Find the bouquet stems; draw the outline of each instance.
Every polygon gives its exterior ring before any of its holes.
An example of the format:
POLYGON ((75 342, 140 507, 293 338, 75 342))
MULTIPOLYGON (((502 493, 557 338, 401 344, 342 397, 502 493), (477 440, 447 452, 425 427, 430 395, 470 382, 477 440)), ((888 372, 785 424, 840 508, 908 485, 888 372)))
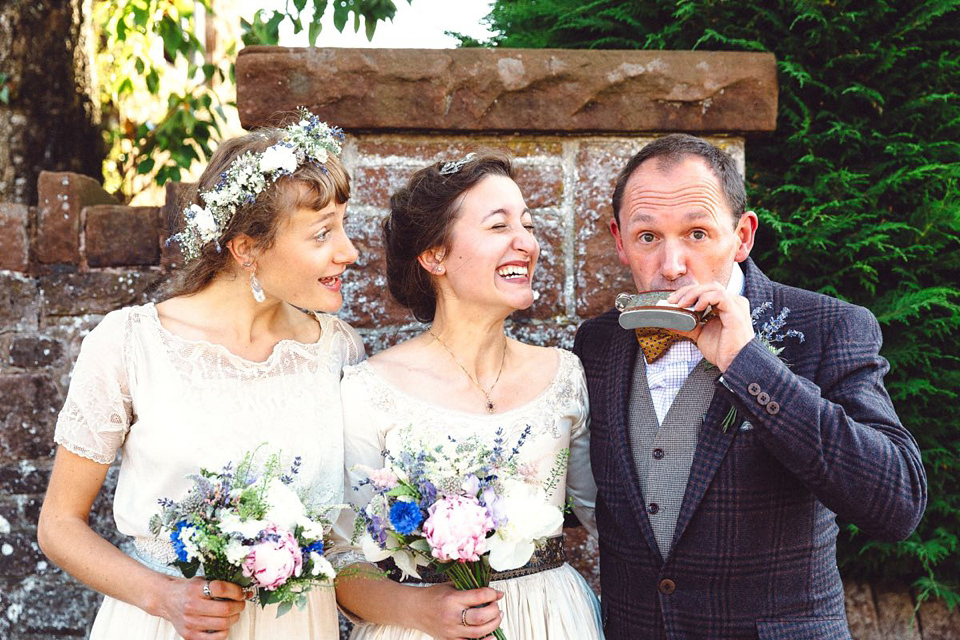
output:
MULTIPOLYGON (((442 569, 448 575, 456 588, 462 590, 467 590, 490 586, 490 566, 485 560, 465 562, 454 562, 442 569)), ((497 640, 507 640, 504 632, 499 628, 492 633, 497 640)))

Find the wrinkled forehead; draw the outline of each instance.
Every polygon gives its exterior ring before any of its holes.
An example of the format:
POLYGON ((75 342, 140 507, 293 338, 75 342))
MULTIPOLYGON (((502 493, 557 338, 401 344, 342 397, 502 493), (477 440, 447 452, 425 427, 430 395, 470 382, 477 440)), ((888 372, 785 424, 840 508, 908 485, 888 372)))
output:
POLYGON ((718 224, 725 219, 732 222, 733 216, 719 180, 708 165, 700 157, 687 155, 679 157, 658 157, 649 159, 638 166, 626 184, 623 205, 623 216, 628 220, 637 216, 647 217, 668 212, 678 212, 688 217, 695 214, 706 215, 714 219, 718 224))

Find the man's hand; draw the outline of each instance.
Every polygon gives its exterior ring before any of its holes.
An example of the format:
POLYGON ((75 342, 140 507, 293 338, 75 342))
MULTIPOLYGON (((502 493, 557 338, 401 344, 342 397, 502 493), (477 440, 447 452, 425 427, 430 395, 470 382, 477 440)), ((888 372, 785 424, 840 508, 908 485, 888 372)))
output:
POLYGON ((689 332, 676 332, 693 339, 706 360, 724 372, 745 345, 753 339, 755 334, 751 319, 749 302, 745 297, 728 293, 724 286, 717 282, 705 284, 688 285, 677 289, 667 300, 684 308, 691 308, 702 311, 711 305, 714 314, 708 321, 689 332))

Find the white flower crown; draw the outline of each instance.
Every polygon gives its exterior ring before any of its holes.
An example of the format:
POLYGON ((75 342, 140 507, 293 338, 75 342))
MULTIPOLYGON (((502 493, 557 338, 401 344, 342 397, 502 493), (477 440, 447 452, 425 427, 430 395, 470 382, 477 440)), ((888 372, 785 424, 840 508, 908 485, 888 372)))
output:
POLYGON ((183 212, 185 222, 183 230, 169 238, 179 244, 185 261, 190 262, 200 255, 202 248, 211 241, 216 242, 217 252, 221 251, 219 239, 239 207, 254 202, 264 190, 282 176, 291 174, 307 161, 322 166, 327 162, 329 153, 336 155, 341 153, 344 134, 340 128, 328 125, 304 108, 299 107, 300 121, 284 127, 283 139, 261 153, 249 151, 237 157, 221 175, 218 184, 212 189, 198 193, 206 206, 191 204, 183 212))

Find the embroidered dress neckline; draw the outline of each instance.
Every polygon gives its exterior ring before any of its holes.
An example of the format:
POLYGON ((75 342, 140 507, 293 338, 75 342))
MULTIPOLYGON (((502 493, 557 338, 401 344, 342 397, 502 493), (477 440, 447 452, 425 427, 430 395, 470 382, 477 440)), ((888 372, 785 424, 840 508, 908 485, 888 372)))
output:
POLYGON ((526 411, 540 403, 562 384, 566 377, 566 371, 569 366, 569 357, 576 357, 564 350, 554 347, 554 351, 558 353, 558 363, 556 372, 548 385, 533 398, 524 404, 506 410, 491 414, 486 412, 478 413, 456 409, 433 403, 413 395, 403 390, 389 381, 383 376, 366 360, 352 367, 356 370, 364 371, 378 384, 389 391, 413 403, 428 409, 442 411, 453 415, 484 419, 491 421, 520 412, 526 411))
POLYGON ((263 360, 253 360, 245 358, 231 351, 224 345, 201 339, 190 339, 177 335, 165 327, 160 320, 155 303, 150 302, 133 309, 139 311, 149 318, 165 342, 173 342, 192 347, 203 347, 215 351, 240 367, 249 368, 270 367, 290 348, 304 349, 311 352, 326 339, 332 333, 325 328, 318 314, 310 312, 320 328, 320 335, 315 342, 305 343, 292 339, 282 339, 275 344, 267 358, 263 360))

